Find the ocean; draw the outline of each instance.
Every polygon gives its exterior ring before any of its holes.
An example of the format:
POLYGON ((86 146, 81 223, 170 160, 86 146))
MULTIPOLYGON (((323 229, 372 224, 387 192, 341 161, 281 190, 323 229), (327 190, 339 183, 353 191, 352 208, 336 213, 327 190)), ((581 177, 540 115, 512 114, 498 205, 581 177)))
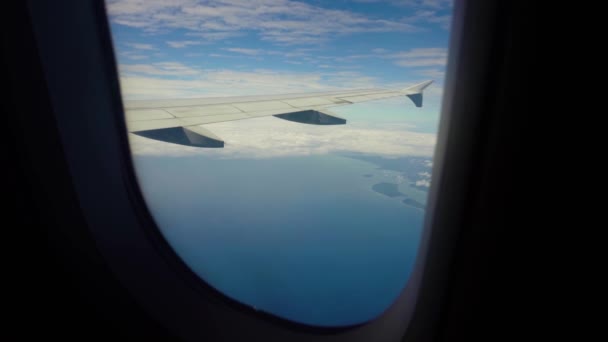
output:
POLYGON ((404 205, 401 198, 391 198, 371 190, 374 184, 397 177, 397 172, 379 169, 372 163, 336 155, 255 159, 216 159, 206 156, 175 157, 134 155, 141 188, 162 234, 187 265, 207 283, 231 298, 277 316, 300 323, 322 326, 340 326, 362 323, 378 316, 397 298, 409 278, 417 251, 425 211, 404 205))

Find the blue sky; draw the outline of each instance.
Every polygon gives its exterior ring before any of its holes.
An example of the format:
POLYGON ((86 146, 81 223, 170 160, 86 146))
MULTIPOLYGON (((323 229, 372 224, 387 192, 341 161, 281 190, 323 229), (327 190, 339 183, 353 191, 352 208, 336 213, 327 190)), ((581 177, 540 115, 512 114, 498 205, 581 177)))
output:
MULTIPOLYGON (((120 0, 107 1, 119 64, 125 76, 131 77, 136 75, 171 80, 198 80, 222 84, 241 83, 233 92, 256 93, 256 89, 242 89, 247 85, 277 81, 288 90, 310 90, 314 89, 373 86, 391 87, 431 78, 442 81, 447 51, 447 29, 449 24, 451 7, 449 1, 295 1, 279 0, 245 1, 222 0, 218 1, 152 1, 120 0), (254 83, 251 73, 261 74, 261 79, 254 83), (284 77, 296 78, 293 82, 285 84, 284 77)), ((233 94, 223 87, 214 91, 201 82, 196 90, 181 95, 233 94)), ((137 92, 126 92, 133 98, 137 92)))
MULTIPOLYGON (((235 0, 106 0, 119 68, 123 97, 133 99, 182 98, 286 93, 375 87, 400 88, 432 78, 436 82, 425 90, 424 108, 415 108, 408 99, 400 98, 335 108, 335 112, 350 121, 341 131, 326 127, 304 127, 273 118, 262 118, 237 122, 206 125, 222 138, 238 131, 240 139, 225 139, 229 149, 214 152, 166 144, 131 136, 135 153, 202 153, 226 157, 230 155, 248 155, 263 157, 300 154, 302 145, 295 146, 293 154, 287 147, 281 151, 263 151, 276 144, 275 140, 298 142, 321 135, 337 144, 340 133, 350 132, 353 139, 364 131, 383 139, 368 138, 369 146, 393 144, 389 146, 360 150, 354 146, 337 148, 341 150, 396 156, 432 154, 438 121, 449 38, 449 28, 452 2, 443 0, 404 0, 306 1, 272 0, 245 1, 235 0), (279 130, 283 136, 268 141, 279 130), (413 139, 424 143, 406 145, 413 139), (399 128, 401 136, 390 133, 399 128), (265 141, 256 140, 255 133, 265 141)), ((307 155, 323 150, 304 142, 307 155)), ((337 150, 326 143, 330 151, 337 150)))

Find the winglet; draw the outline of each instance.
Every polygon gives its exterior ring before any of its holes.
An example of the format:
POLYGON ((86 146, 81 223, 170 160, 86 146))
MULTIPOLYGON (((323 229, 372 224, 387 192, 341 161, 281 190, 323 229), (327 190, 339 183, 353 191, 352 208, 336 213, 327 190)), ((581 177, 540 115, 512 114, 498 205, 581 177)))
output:
POLYGON ((423 82, 407 88, 403 89, 402 92, 408 97, 412 100, 416 107, 422 107, 423 99, 423 90, 430 85, 433 81, 434 80, 430 80, 423 82))

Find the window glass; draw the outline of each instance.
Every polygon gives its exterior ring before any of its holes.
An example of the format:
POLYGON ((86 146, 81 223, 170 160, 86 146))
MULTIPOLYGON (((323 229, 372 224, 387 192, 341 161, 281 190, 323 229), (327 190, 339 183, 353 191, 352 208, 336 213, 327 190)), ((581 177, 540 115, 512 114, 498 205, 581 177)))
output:
POLYGON ((291 321, 318 326, 341 326, 362 323, 382 314, 406 286, 413 267, 419 243, 430 182, 446 61, 451 2, 440 0, 289 1, 179 0, 171 1, 106 0, 112 32, 133 157, 141 190, 164 238, 189 267, 208 284, 233 299, 253 308, 291 321), (435 81, 423 90, 410 87, 428 80, 435 81), (277 94, 304 94, 281 97, 277 94))

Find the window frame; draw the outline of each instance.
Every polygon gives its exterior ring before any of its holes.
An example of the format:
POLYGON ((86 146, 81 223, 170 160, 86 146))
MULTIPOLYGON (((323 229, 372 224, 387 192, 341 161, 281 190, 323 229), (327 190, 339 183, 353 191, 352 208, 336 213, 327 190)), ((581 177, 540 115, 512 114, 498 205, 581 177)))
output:
POLYGON ((484 89, 491 64, 483 62, 497 56, 488 56, 493 35, 497 30, 498 5, 484 1, 455 2, 450 45, 450 56, 430 192, 423 236, 415 268, 406 287, 399 297, 384 314, 365 324, 337 329, 313 327, 294 323, 256 311, 227 297, 207 285, 185 265, 164 239, 149 212, 138 186, 131 158, 111 38, 103 0, 73 2, 63 6, 56 3, 29 1, 30 12, 53 109, 76 192, 89 229, 108 265, 132 295, 164 325, 189 340, 208 338, 212 330, 219 335, 251 337, 253 333, 305 341, 318 335, 326 336, 328 340, 343 341, 367 340, 371 336, 402 336, 408 325, 419 327, 419 334, 432 334, 447 286, 451 259, 458 235, 466 218, 466 200, 462 200, 462 193, 468 193, 476 173, 474 164, 481 152, 476 146, 487 139, 481 129, 483 125, 484 89), (464 25, 467 18, 476 17, 476 28, 464 25), (456 79, 466 87, 457 87, 456 79), (235 321, 242 330, 234 329, 235 321), (462 40, 465 31, 469 40, 462 40))

